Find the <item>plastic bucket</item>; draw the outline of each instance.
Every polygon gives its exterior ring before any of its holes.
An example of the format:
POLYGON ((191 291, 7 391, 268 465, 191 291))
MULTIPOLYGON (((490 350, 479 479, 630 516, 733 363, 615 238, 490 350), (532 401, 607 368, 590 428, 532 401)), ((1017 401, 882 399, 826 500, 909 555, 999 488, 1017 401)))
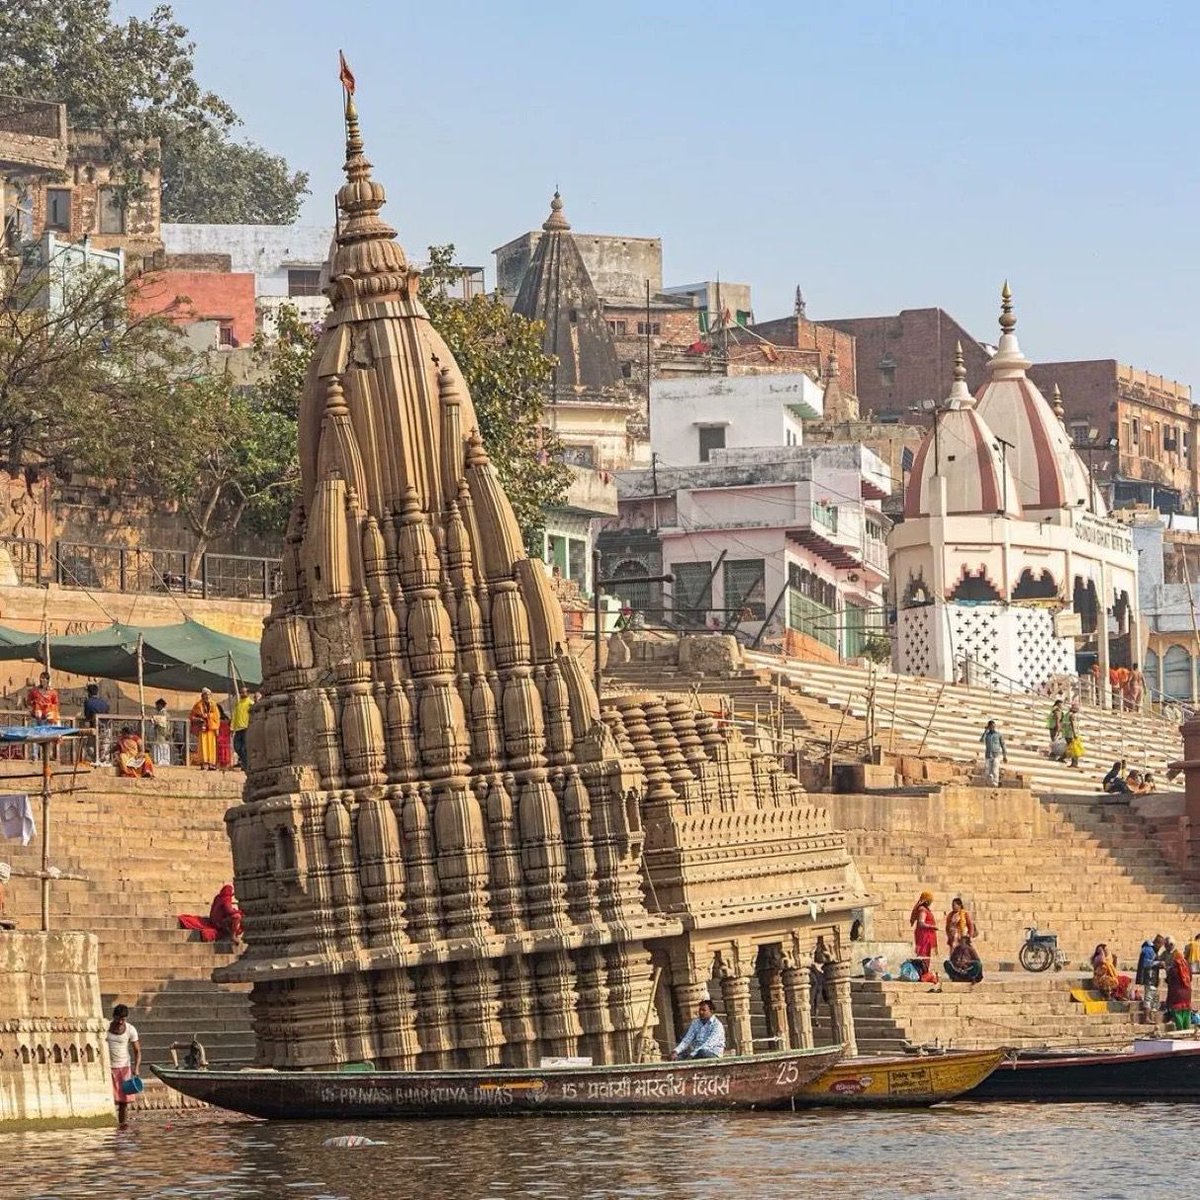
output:
POLYGON ((144 1081, 138 1076, 134 1075, 122 1081, 121 1087, 122 1093, 126 1095, 136 1095, 144 1092, 144 1081))

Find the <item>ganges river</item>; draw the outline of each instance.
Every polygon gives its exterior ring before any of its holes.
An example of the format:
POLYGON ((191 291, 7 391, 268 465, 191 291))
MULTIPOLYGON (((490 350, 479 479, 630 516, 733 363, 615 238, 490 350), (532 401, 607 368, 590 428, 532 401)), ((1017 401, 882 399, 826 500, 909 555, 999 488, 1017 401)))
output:
POLYGON ((1198 1129, 1196 1108, 1182 1105, 956 1105, 906 1112, 702 1115, 348 1123, 265 1123, 210 1113, 147 1114, 127 1130, 88 1128, 0 1134, 0 1196, 36 1200, 83 1197, 111 1200, 210 1198, 214 1200, 440 1200, 561 1200, 786 1200, 883 1197, 1072 1198, 1152 1197, 1193 1194, 1190 1178, 1198 1129), (347 1149, 324 1147, 325 1138, 363 1132, 385 1145, 347 1149))

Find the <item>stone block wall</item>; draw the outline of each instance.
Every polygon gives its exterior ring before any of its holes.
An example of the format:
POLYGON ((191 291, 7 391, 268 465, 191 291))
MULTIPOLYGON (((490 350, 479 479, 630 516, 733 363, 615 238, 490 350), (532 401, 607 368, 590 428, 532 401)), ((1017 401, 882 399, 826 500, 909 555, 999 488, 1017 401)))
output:
POLYGON ((98 941, 94 935, 78 932, 48 933, 6 932, 0 940, 0 1123, 55 1118, 94 1118, 113 1113, 98 971, 98 941))

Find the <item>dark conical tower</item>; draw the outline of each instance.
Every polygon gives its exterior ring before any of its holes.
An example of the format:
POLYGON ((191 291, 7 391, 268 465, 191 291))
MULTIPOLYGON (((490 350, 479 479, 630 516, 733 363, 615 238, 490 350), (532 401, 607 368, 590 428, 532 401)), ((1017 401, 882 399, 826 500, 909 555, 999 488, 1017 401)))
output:
POLYGON ((623 385, 621 365, 596 290, 564 215, 562 199, 557 189, 551 202, 551 213, 542 226, 544 232, 522 281, 514 306, 514 312, 544 324, 543 349, 557 359, 550 399, 552 403, 602 394, 623 385))

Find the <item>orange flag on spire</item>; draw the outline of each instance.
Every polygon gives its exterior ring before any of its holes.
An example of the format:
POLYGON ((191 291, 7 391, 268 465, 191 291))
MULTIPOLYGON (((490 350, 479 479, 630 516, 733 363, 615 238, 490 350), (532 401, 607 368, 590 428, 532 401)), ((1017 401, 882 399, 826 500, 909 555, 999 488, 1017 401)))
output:
POLYGON ((356 85, 355 77, 346 60, 343 52, 339 49, 339 79, 342 85, 347 92, 352 95, 355 93, 356 85))

